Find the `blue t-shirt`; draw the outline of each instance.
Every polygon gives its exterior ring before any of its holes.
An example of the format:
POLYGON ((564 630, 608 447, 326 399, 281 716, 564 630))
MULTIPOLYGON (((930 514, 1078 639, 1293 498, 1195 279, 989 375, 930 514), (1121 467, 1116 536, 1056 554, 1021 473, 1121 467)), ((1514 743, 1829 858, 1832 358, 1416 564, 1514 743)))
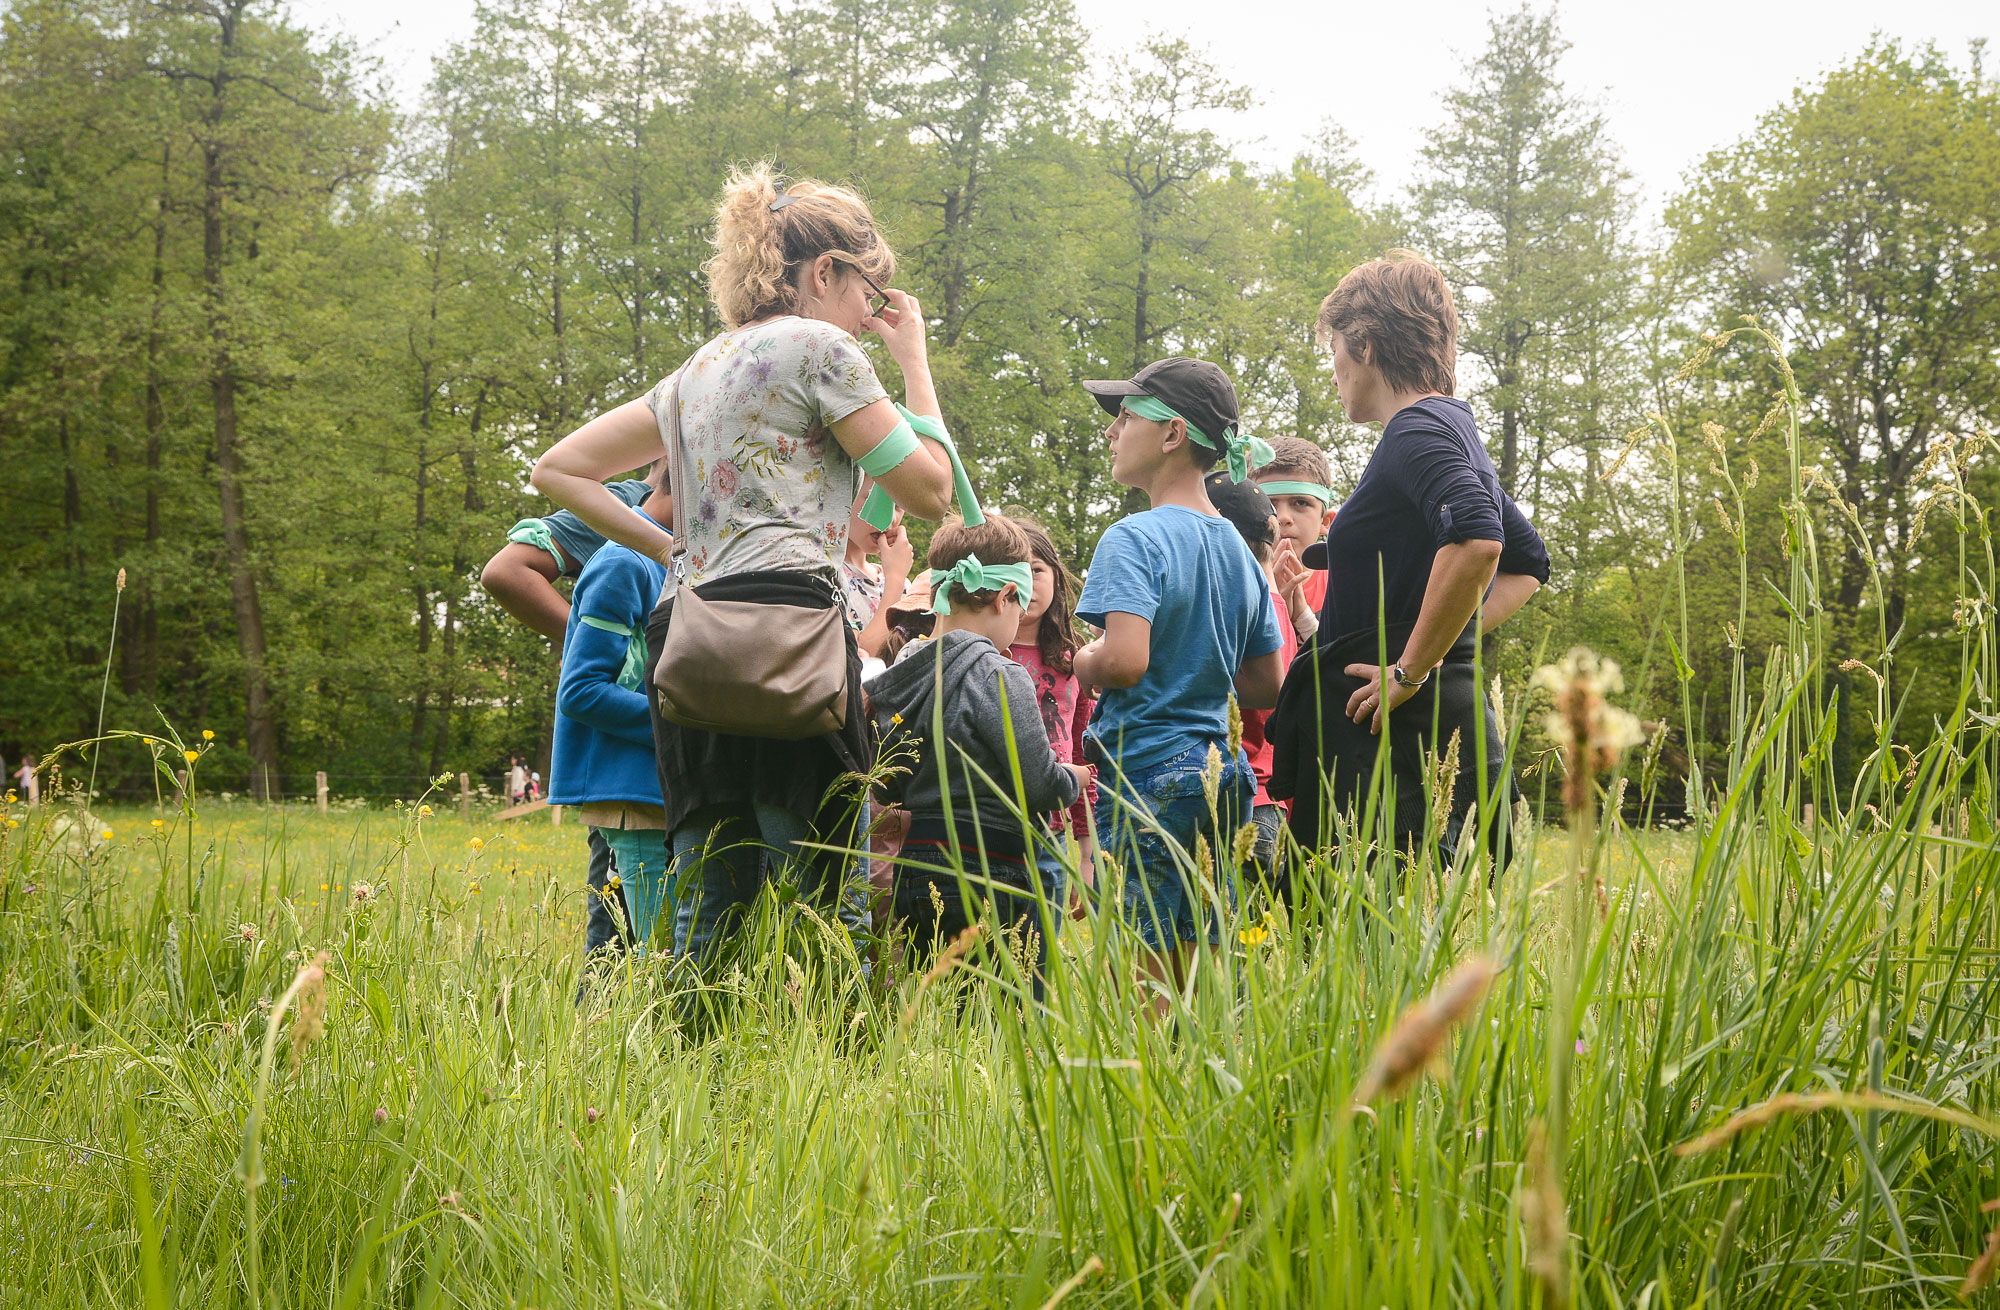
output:
POLYGON ((1152 767, 1210 742, 1227 750, 1227 703, 1243 662, 1281 649, 1281 637, 1267 580, 1238 531, 1227 519, 1178 506, 1163 506, 1122 519, 1106 532, 1094 552, 1076 613, 1102 628, 1109 613, 1122 611, 1152 623, 1148 669, 1137 686, 1106 690, 1089 730, 1105 756, 1130 771, 1152 767))
MULTIPOLYGON (((559 557, 557 562, 560 573, 578 574, 606 539, 570 511, 560 510, 541 519, 551 537, 569 557, 568 565, 559 557)), ((607 489, 626 504, 635 508, 646 501, 654 490, 646 481, 634 479, 605 484, 607 489)))

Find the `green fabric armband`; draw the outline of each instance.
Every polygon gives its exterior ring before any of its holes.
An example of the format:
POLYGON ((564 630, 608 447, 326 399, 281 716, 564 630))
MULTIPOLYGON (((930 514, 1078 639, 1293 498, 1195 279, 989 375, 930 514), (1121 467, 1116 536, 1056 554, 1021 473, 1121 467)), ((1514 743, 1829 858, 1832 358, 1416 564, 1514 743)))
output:
POLYGON ((983 565, 976 556, 968 556, 947 570, 930 570, 928 574, 933 590, 932 614, 949 615, 952 611, 949 596, 950 589, 956 587, 964 592, 997 591, 1009 582, 1015 584, 1018 604, 1025 610, 1033 596, 1034 584, 1032 566, 1025 562, 996 565, 983 565))
MULTIPOLYGON (((917 450, 919 436, 932 440, 945 447, 952 469, 954 492, 963 521, 969 526, 979 526, 986 519, 958 452, 941 419, 917 414, 898 404, 902 420, 881 442, 858 462, 863 471, 876 478, 898 466, 917 450), (893 443, 897 449, 890 454, 882 455, 893 443)), ((860 512, 862 521, 879 530, 887 530, 894 518, 894 503, 879 484, 872 488, 860 512)))
POLYGON ((508 531, 505 538, 508 542, 528 545, 548 553, 556 562, 559 573, 564 569, 565 557, 558 548, 551 532, 544 520, 537 518, 528 518, 518 522, 508 531))
POLYGON ((1302 495, 1318 499, 1324 508, 1332 507, 1333 494, 1327 486, 1307 481, 1270 480, 1257 484, 1267 496, 1284 495, 1302 495))
POLYGON ((628 638, 624 659, 615 684, 629 691, 640 691, 644 686, 648 651, 644 633, 628 626, 587 615, 579 615, 581 622, 590 627, 628 638))

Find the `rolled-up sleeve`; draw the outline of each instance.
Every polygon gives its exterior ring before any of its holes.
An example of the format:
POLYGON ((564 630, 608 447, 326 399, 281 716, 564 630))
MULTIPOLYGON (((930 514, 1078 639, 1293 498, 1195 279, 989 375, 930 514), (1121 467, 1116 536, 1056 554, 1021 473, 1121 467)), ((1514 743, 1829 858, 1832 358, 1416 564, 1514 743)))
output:
POLYGON ((1396 475, 1405 493, 1420 511, 1433 544, 1438 548, 1471 540, 1506 541, 1498 495, 1483 479, 1457 437, 1427 422, 1396 433, 1396 475))
POLYGON ((1503 529, 1503 547, 1498 566, 1498 572, 1532 576, 1542 585, 1547 583, 1551 573, 1550 559, 1545 543, 1535 528, 1515 502, 1503 492, 1501 496, 1501 518, 1503 529))

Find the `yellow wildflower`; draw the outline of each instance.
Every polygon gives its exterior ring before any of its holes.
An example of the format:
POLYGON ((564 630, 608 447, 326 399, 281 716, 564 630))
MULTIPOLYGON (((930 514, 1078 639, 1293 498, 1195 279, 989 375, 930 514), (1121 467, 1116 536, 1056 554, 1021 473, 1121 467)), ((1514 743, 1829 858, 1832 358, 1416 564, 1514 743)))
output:
POLYGON ((112 829, 106 828, 102 830, 102 838, 107 841, 113 839, 114 834, 112 829))
POLYGON ((480 894, 482 889, 480 883, 475 880, 470 885, 469 890, 471 894, 480 894))
POLYGON ((419 817, 430 817, 433 813, 432 808, 426 804, 419 807, 418 813, 419 817))
POLYGON ((329 884, 324 882, 320 884, 320 890, 325 891, 329 890, 329 884))
POLYGON ((19 827, 19 821, 11 818, 6 823, 11 830, 19 827))
POLYGON ((1239 941, 1246 946, 1256 946, 1261 944, 1268 938, 1268 929, 1261 924, 1253 924, 1239 931, 1239 941))
POLYGON ((482 838, 475 836, 470 839, 469 844, 472 849, 476 852, 483 849, 484 843, 482 838))
POLYGON ((622 887, 622 880, 617 874, 611 874, 607 880, 606 885, 609 890, 616 891, 622 887))
POLYGON ((215 737, 213 730, 205 729, 201 731, 201 737, 206 741, 213 741, 215 737))
POLYGON ((196 762, 199 757, 199 751, 188 749, 183 751, 184 756, 186 761, 190 763, 196 762))
POLYGON ((162 830, 165 826, 164 820, 158 819, 151 820, 151 827, 156 830, 162 830))

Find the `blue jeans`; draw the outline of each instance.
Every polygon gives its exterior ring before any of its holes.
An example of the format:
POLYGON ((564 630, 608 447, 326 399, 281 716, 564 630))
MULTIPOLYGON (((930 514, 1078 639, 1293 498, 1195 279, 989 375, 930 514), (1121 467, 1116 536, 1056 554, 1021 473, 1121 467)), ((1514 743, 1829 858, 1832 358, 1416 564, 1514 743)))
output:
MULTIPOLYGON (((676 893, 675 955, 703 963, 727 930, 739 924, 765 883, 776 877, 793 858, 791 846, 809 834, 809 819, 779 806, 740 803, 709 806, 689 816, 672 834, 673 876, 676 893)), ((842 865, 841 884, 835 894, 837 917, 857 943, 867 930, 869 916, 865 865, 851 860, 842 865)))
POLYGON ((1255 793, 1255 776, 1242 760, 1224 760, 1212 814, 1202 782, 1211 747, 1205 742, 1155 766, 1129 771, 1110 768, 1100 771, 1100 827, 1106 830, 1105 848, 1122 875, 1122 914, 1149 950, 1164 951, 1180 943, 1221 941, 1220 909, 1234 906, 1235 882, 1225 865, 1231 839, 1250 813, 1255 793), (1199 869, 1193 876, 1197 837, 1205 837, 1214 861, 1204 887, 1199 869))
POLYGON ((587 959, 601 951, 608 952, 630 945, 630 911, 621 891, 615 894, 608 889, 608 881, 612 868, 611 849, 595 827, 586 830, 589 853, 586 898, 585 955, 587 959), (617 910, 613 912, 614 897, 617 910))

